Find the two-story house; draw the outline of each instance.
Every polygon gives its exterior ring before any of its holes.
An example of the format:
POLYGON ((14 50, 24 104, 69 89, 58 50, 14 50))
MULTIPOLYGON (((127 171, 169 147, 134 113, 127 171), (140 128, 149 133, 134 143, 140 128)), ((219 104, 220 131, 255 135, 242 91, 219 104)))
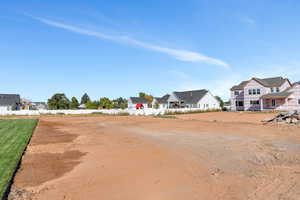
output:
POLYGON ((236 111, 247 111, 270 110, 295 110, 300 109, 300 83, 291 84, 290 79, 279 77, 272 78, 267 78, 263 79, 257 78, 253 78, 250 80, 241 82, 240 84, 232 87, 231 90, 231 110, 236 111))

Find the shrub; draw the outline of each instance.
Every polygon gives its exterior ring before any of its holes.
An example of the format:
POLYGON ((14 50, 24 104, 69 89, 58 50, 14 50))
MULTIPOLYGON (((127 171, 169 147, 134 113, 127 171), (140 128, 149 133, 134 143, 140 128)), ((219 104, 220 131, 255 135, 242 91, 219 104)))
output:
POLYGON ((221 110, 219 109, 211 109, 207 110, 196 110, 180 111, 170 111, 170 110, 165 112, 165 115, 171 115, 186 114, 201 113, 216 112, 221 112, 221 110))
POLYGON ((153 116, 156 118, 165 118, 172 119, 176 119, 176 117, 175 116, 163 115, 160 114, 158 115, 153 116))
POLYGON ((99 112, 93 112, 90 114, 97 115, 103 115, 105 113, 99 112))

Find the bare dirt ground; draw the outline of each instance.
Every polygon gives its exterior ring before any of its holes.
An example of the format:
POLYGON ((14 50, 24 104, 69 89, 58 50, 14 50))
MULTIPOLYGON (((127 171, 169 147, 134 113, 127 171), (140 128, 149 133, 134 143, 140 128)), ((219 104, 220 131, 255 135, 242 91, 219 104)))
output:
POLYGON ((273 115, 271 114, 227 113, 209 113, 207 114, 179 115, 177 119, 164 119, 151 117, 117 116, 53 117, 41 117, 39 125, 33 137, 14 181, 13 190, 17 191, 10 199, 69 200, 174 200, 245 200, 296 200, 300 199, 300 128, 296 126, 278 125, 261 125, 260 120, 273 115))

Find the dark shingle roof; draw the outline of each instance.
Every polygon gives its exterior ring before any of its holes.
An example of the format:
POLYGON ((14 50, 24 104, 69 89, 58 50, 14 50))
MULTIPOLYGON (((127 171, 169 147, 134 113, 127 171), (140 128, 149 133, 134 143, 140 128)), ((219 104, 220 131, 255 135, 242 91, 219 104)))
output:
POLYGON ((167 101, 170 96, 168 93, 167 95, 165 95, 162 97, 158 97, 154 98, 156 99, 158 103, 163 104, 167 104, 167 101))
POLYGON ((283 83, 284 85, 285 80, 286 82, 287 80, 286 78, 278 77, 275 77, 271 78, 264 78, 266 79, 252 78, 257 81, 261 84, 266 87, 280 87, 283 83))
POLYGON ((300 84, 300 81, 298 82, 293 83, 293 86, 298 85, 300 84))
POLYGON ((231 89, 232 90, 243 90, 246 85, 249 81, 244 81, 242 82, 238 85, 233 86, 231 89))
POLYGON ((15 105, 20 103, 20 96, 15 94, 0 94, 0 106, 15 106, 15 105))
MULTIPOLYGON (((257 78, 252 78, 252 80, 256 80, 258 82, 262 85, 266 87, 279 87, 283 84, 284 84, 285 80, 286 81, 290 82, 289 81, 287 78, 278 77, 275 77, 271 78, 267 78, 263 79, 257 78)), ((248 81, 244 81, 242 82, 238 85, 232 87, 231 90, 243 90, 245 86, 250 82, 248 81)))
POLYGON ((284 98, 289 96, 293 93, 292 92, 288 92, 288 90, 284 90, 286 91, 275 93, 270 93, 262 96, 262 98, 284 98))
POLYGON ((191 104, 195 104, 199 102, 199 100, 201 100, 205 95, 206 94, 208 93, 208 90, 203 89, 201 90, 186 91, 182 92, 173 92, 174 94, 179 100, 184 101, 184 103, 191 104))
POLYGON ((139 103, 143 104, 148 103, 148 100, 146 98, 136 97, 130 97, 131 100, 133 104, 139 104, 139 103))

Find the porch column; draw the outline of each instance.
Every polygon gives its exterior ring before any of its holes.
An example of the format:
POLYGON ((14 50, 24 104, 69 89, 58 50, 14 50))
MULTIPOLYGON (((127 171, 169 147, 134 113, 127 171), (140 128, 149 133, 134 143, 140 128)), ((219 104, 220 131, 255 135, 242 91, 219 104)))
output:
POLYGON ((263 111, 264 107, 263 106, 263 98, 261 98, 260 101, 260 107, 261 109, 259 110, 263 111))

